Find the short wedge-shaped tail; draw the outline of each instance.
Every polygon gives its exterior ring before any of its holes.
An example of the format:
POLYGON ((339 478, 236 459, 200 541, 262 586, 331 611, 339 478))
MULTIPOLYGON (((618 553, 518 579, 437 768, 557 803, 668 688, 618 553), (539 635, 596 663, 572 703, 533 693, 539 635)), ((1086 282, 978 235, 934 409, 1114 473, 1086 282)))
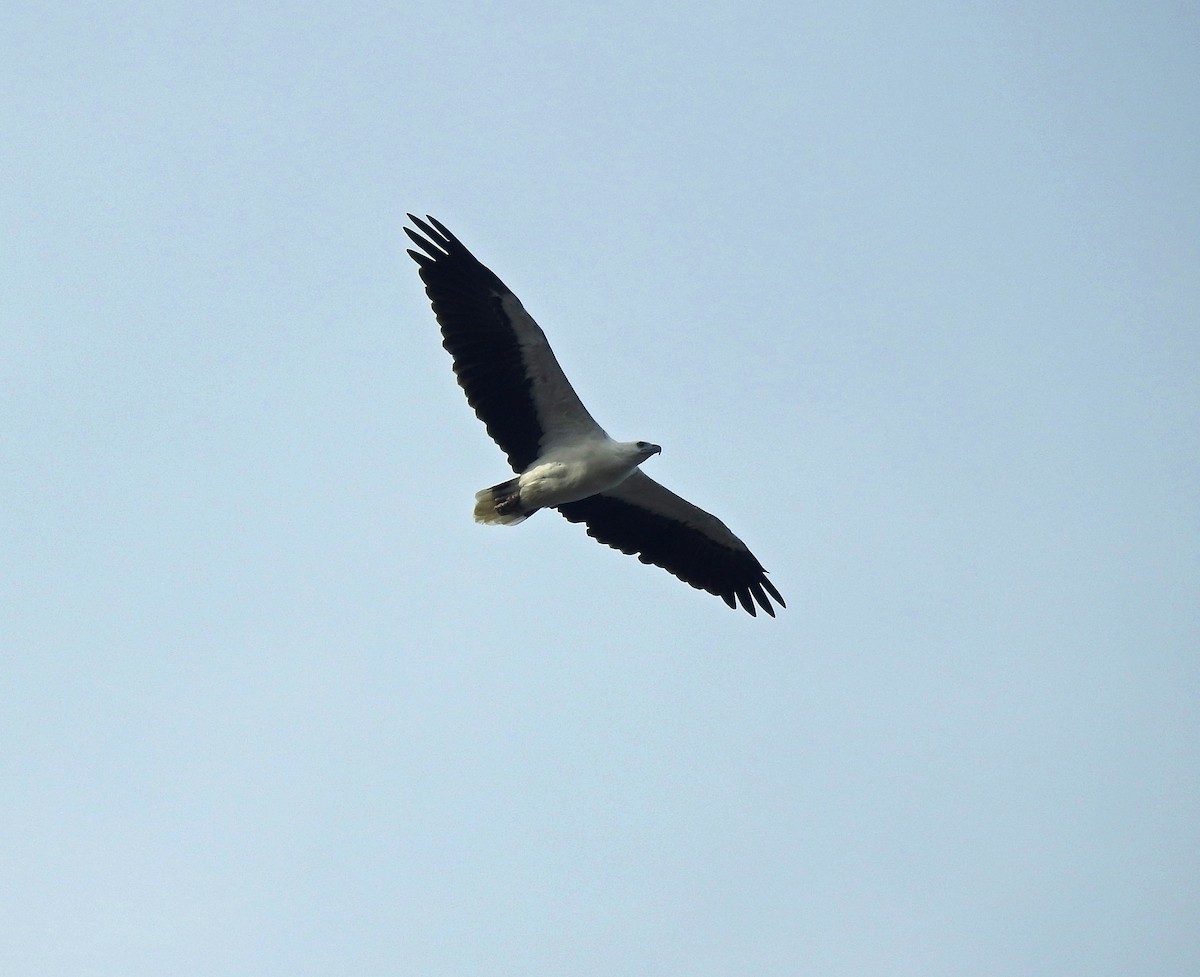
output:
POLYGON ((474 510, 474 518, 479 523, 493 525, 515 525, 523 521, 538 510, 524 508, 520 500, 519 479, 512 479, 476 493, 476 504, 474 510))

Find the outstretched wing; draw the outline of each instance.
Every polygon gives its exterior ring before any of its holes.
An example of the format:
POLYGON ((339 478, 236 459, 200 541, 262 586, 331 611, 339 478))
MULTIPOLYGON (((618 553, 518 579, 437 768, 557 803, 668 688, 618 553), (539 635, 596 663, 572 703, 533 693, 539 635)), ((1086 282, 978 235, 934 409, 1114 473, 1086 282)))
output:
POLYGON ((719 519, 676 495, 638 470, 613 489, 557 508, 568 521, 585 523, 590 536, 627 554, 637 554, 641 562, 660 566, 690 585, 720 597, 733 609, 739 604, 754 617, 756 613, 755 603, 772 617, 776 614, 770 599, 785 607, 785 602, 754 555, 719 519))
POLYGON ((478 260, 442 224, 430 216, 427 222, 408 214, 409 218, 425 237, 406 227, 406 234, 422 251, 408 250, 417 264, 443 335, 443 345, 452 355, 456 376, 474 410, 517 473, 526 469, 542 452, 556 445, 606 435, 579 399, 559 365, 540 327, 502 281, 478 260))

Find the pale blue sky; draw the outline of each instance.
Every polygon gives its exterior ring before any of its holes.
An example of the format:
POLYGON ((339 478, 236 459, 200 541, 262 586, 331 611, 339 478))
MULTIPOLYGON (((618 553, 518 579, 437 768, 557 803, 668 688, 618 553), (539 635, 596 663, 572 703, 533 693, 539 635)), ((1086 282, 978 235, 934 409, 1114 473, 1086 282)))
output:
POLYGON ((0 972, 25 976, 614 975, 1189 976, 1200 971, 1200 655, 1200 57, 1200 8, 1191 3, 752 4, 41 3, 0 10, 0 447, 0 635, 0 972), (400 230, 405 210, 437 215, 512 287, 542 324, 585 400, 613 435, 662 443, 650 474, 718 514, 754 548, 790 604, 778 620, 750 619, 544 514, 511 531, 472 523, 473 491, 506 477, 506 465, 458 391, 400 230))

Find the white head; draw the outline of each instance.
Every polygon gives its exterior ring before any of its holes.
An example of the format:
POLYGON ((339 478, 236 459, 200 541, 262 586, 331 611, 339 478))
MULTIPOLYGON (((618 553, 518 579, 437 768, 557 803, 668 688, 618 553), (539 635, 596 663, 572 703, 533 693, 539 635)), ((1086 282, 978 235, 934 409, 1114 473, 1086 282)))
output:
POLYGON ((644 441, 626 443, 636 458, 636 463, 640 465, 643 462, 654 455, 660 454, 662 450, 660 446, 644 441))

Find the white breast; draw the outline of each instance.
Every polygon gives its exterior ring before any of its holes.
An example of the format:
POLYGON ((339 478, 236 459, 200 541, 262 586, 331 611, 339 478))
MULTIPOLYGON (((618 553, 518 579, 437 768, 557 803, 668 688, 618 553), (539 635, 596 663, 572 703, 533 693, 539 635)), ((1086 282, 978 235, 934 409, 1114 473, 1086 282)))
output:
POLYGON ((519 477, 522 502, 527 506, 549 507, 579 500, 612 488, 624 481, 637 467, 637 458, 631 458, 619 443, 607 438, 594 438, 566 447, 553 450, 542 456, 519 477))

